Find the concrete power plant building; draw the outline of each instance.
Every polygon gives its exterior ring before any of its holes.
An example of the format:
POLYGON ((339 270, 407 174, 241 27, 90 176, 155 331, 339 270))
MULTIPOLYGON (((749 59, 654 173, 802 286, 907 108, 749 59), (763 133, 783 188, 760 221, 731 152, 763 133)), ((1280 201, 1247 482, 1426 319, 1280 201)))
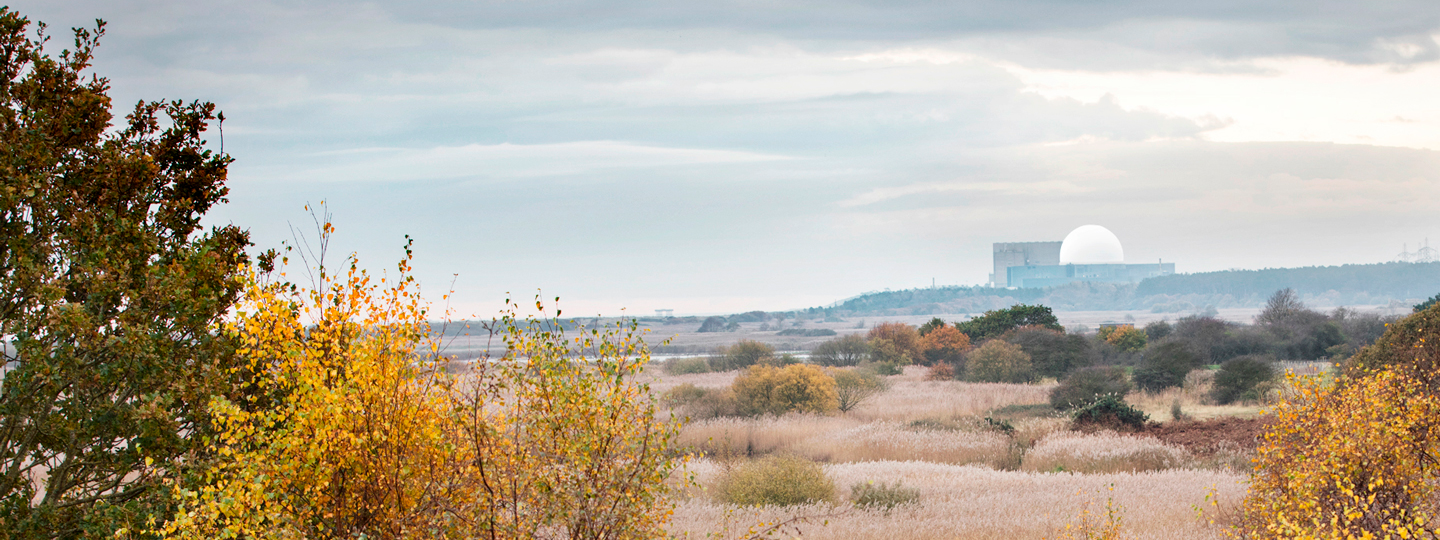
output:
POLYGON ((1096 225, 1085 225, 1074 230, 1061 242, 1018 242, 993 244, 994 268, 989 284, 999 287, 1042 288, 1077 282, 1134 283, 1150 277, 1174 274, 1174 263, 1128 264, 1124 262, 1123 249, 1117 237, 1106 228, 1096 225))

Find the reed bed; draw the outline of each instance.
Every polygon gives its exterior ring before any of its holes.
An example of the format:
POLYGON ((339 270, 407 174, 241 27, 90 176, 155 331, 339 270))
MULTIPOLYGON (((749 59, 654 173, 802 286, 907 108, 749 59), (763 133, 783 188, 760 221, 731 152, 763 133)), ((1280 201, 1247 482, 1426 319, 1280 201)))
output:
POLYGON ((913 428, 890 422, 862 422, 854 418, 794 414, 779 417, 741 418, 719 418, 696 422, 684 427, 679 438, 680 445, 714 456, 757 456, 777 452, 793 453, 821 462, 885 461, 921 460, 953 464, 973 463, 999 466, 1007 460, 1010 445, 1007 437, 991 431, 969 431, 913 428))
POLYGON ((1080 473, 1108 473, 1154 471, 1191 466, 1194 460, 1189 452, 1182 448, 1166 444, 1152 437, 1142 437, 1123 435, 1108 431, 1091 434, 1061 431, 1050 434, 1039 440, 1024 456, 1020 469, 1027 471, 1064 471, 1080 473))
MULTIPOLYGON (((1245 476, 1227 471, 1183 470, 1088 475, 994 470, 983 467, 921 462, 877 461, 826 465, 826 472, 842 490, 861 482, 899 482, 920 492, 919 502, 889 511, 855 509, 843 504, 835 507, 821 505, 751 508, 716 503, 700 488, 682 495, 669 528, 670 534, 683 538, 707 538, 707 533, 720 532, 723 538, 735 538, 759 521, 773 523, 797 516, 833 514, 801 526, 803 538, 846 540, 902 538, 911 539, 1002 539, 1051 537, 1068 523, 1075 523, 1084 505, 1102 513, 1107 496, 1122 508, 1125 537, 1141 539, 1219 539, 1221 532, 1198 520, 1193 507, 1208 507, 1204 497, 1213 490, 1222 508, 1231 508, 1243 497, 1245 476)), ((715 481, 724 466, 700 459, 687 468, 702 485, 715 481)))
POLYGON ((891 385, 886 392, 876 396, 851 412, 850 416, 865 420, 881 420, 905 423, 938 416, 984 416, 987 412, 1004 406, 1047 403, 1053 384, 1043 385, 981 383, 968 383, 956 381, 923 381, 925 367, 907 366, 904 375, 887 377, 891 385))

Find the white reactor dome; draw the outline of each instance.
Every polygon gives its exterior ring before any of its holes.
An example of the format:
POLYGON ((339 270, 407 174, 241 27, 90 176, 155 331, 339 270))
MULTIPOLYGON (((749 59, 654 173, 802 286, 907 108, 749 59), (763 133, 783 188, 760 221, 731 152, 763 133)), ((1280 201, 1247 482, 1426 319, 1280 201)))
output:
POLYGON ((1118 264, 1124 261, 1122 246, 1117 237, 1105 227, 1097 225, 1084 225, 1073 230, 1065 237, 1060 250, 1059 258, 1061 264, 1118 264))

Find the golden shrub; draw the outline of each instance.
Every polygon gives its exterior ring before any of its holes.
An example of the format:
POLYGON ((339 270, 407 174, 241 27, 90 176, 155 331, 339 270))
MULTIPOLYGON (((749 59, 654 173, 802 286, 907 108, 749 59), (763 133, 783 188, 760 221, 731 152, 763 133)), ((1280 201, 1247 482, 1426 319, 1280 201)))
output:
POLYGON ((918 331, 914 326, 899 322, 888 322, 878 324, 870 329, 867 335, 867 340, 887 340, 907 359, 902 363, 912 363, 922 358, 923 349, 918 331))
POLYGON ((1031 356, 1023 351, 1020 346, 1009 343, 999 339, 993 339, 986 342, 967 355, 965 377, 969 381, 982 382, 1024 383, 1033 381, 1036 376, 1033 366, 1031 356))
POLYGON ((836 498, 834 483, 817 463, 792 455, 773 455, 756 460, 742 463, 725 473, 717 486, 716 493, 721 502, 751 506, 785 506, 811 503, 834 502, 836 498))
POLYGON ((1241 533, 1250 538, 1435 538, 1437 531, 1436 485, 1440 480, 1435 457, 1440 450, 1440 399, 1425 390, 1423 382, 1397 370, 1384 370, 1330 388, 1315 378, 1289 377, 1293 390, 1273 411, 1273 427, 1257 451, 1250 495, 1245 499, 1241 533))
POLYGON ((504 357, 483 359, 462 379, 440 371, 424 304, 411 277, 408 256, 394 280, 372 280, 351 258, 349 271, 339 280, 319 267, 319 288, 309 291, 253 278, 244 304, 230 329, 242 340, 258 396, 240 404, 217 399, 211 407, 223 432, 215 444, 226 459, 205 465, 198 489, 175 489, 179 511, 156 532, 172 538, 528 538, 556 534, 572 538, 660 538, 671 507, 664 501, 665 480, 676 462, 668 453, 678 426, 659 417, 647 387, 634 381, 649 357, 633 326, 566 337, 556 320, 517 319, 514 305, 491 327, 507 348, 504 357))
POLYGON ((752 366, 734 380, 732 387, 742 413, 751 415, 770 414, 781 414, 793 411, 817 413, 829 413, 839 409, 839 400, 835 379, 816 366, 800 364, 795 364, 781 368, 765 365, 752 366))

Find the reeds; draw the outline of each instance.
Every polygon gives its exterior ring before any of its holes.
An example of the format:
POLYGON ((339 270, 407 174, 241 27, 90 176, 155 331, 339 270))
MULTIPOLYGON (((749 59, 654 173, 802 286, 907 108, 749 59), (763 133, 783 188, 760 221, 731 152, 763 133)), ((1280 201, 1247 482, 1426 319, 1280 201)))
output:
POLYGON ((1026 471, 1064 471, 1082 473, 1105 473, 1155 471, 1190 466, 1193 460, 1189 452, 1182 448, 1166 444, 1154 438, 1123 435, 1108 431, 1091 434, 1064 431, 1053 433, 1039 440, 1025 455, 1020 468, 1026 471))

